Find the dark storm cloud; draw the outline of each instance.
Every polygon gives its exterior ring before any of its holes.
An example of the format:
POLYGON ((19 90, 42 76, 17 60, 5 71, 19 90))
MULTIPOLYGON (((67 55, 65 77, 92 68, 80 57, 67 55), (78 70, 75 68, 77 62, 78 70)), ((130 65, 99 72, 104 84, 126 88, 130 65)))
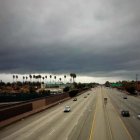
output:
POLYGON ((139 38, 140 34, 140 20, 139 1, 135 1, 127 0, 123 1, 119 0, 97 0, 93 1, 89 0, 74 1, 70 0, 67 1, 63 0, 61 2, 56 0, 41 0, 43 1, 35 0, 1 0, 0 5, 0 72, 12 73, 45 72, 57 72, 59 73, 74 72, 92 76, 124 76, 129 77, 139 72, 140 68, 139 61, 140 63, 140 42, 139 38))

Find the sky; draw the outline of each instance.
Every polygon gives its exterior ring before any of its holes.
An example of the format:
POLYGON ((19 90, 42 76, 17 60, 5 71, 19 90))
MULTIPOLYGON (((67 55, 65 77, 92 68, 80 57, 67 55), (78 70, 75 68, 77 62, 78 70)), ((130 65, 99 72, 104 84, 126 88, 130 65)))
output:
POLYGON ((109 80, 113 81, 122 80, 135 80, 135 75, 140 73, 140 6, 140 0, 64 0, 0 0, 0 79, 7 81, 9 75, 9 81, 12 74, 21 74, 19 75, 34 73, 49 73, 61 75, 62 74, 75 73, 80 76, 78 81, 92 81, 103 82, 109 80))

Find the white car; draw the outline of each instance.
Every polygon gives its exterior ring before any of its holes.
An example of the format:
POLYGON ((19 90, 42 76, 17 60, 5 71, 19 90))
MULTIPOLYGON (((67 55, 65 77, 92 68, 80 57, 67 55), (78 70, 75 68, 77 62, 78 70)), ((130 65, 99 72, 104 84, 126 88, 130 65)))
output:
POLYGON ((140 114, 139 115, 138 113, 137 118, 140 119, 140 114))
POLYGON ((71 110, 70 106, 65 106, 64 111, 65 112, 70 112, 71 110))

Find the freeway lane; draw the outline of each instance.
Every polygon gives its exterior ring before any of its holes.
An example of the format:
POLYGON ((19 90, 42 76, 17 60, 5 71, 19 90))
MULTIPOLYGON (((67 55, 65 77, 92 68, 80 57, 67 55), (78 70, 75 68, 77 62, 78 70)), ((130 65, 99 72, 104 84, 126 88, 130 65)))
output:
POLYGON ((140 136, 140 120, 137 119, 137 114, 140 113, 140 100, 137 98, 132 96, 128 96, 128 99, 123 99, 123 96, 125 96, 125 94, 113 89, 106 89, 106 93, 110 96, 111 99, 113 104, 117 110, 119 114, 122 109, 129 110, 130 114, 130 117, 129 118, 125 118, 121 117, 121 114, 120 116, 123 121, 127 127, 127 128, 132 136, 134 140, 139 140, 140 136))
POLYGON ((95 102, 96 95, 91 91, 89 92, 91 92, 89 96, 87 98, 83 98, 86 94, 87 96, 87 92, 82 95, 78 96, 78 99, 75 103, 72 99, 61 104, 51 108, 45 111, 29 117, 22 121, 20 121, 5 128, 1 130, 0 135, 0 139, 5 140, 31 140, 45 140, 43 139, 50 140, 54 140, 58 139, 63 140, 67 139, 72 131, 77 125, 80 120, 84 115, 84 113, 88 110, 90 110, 90 105, 95 102), (63 113, 63 110, 65 105, 70 105, 72 111, 68 113, 63 113))
MULTIPOLYGON (((119 108, 115 106, 118 102, 120 104, 119 94, 110 94, 115 91, 102 87, 97 87, 77 97, 78 101, 73 101, 73 99, 64 102, 44 111, 34 115, 27 118, 22 121, 19 121, 0 130, 0 139, 3 140, 132 140, 131 133, 128 132, 129 127, 122 121, 121 117, 118 113, 119 108), (68 113, 63 112, 65 105, 70 105, 72 110, 68 113), (104 98, 108 98, 107 104, 104 103, 104 98), (85 95, 87 95, 87 98, 84 98, 85 95), (89 93, 90 91, 90 95, 86 94, 89 93), (113 100, 114 98, 115 96, 115 100, 113 100)), ((129 119, 125 118, 125 121, 130 121, 129 119)), ((130 127, 131 125, 133 124, 129 123, 130 127)), ((132 132, 134 133, 134 129, 132 132)))
POLYGON ((92 130, 90 135, 90 139, 88 140, 132 140, 131 136, 128 131, 126 127, 124 125, 116 111, 109 99, 107 94, 106 93, 106 89, 104 88, 100 88, 98 89, 97 98, 97 103, 95 111, 95 113, 93 121, 93 125, 91 130, 92 130), (104 98, 108 98, 107 105, 104 101, 104 98))
POLYGON ((90 104, 87 110, 86 109, 83 115, 79 120, 77 124, 73 129, 70 134, 68 138, 68 140, 89 140, 91 129, 94 116, 96 104, 97 102, 97 96, 98 90, 96 89, 93 91, 92 91, 94 95, 95 96, 96 96, 92 102, 90 104))

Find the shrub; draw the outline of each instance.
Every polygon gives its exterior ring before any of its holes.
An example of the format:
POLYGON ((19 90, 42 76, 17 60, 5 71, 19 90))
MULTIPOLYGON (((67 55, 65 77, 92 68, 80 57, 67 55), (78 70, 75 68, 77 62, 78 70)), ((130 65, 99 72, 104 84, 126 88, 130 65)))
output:
POLYGON ((72 97, 76 96, 78 94, 79 90, 75 89, 70 91, 69 92, 69 96, 72 97))
POLYGON ((130 94, 136 94, 135 91, 135 87, 127 87, 126 91, 127 90, 130 94))
POLYGON ((64 88, 63 91, 64 92, 68 92, 70 90, 70 86, 69 88, 68 86, 64 88))

